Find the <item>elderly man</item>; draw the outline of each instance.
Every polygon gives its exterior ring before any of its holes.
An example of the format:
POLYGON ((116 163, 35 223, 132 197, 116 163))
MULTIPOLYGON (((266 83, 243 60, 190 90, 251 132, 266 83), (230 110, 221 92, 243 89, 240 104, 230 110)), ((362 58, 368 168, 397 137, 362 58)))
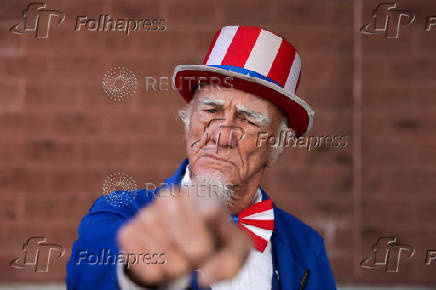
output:
POLYGON ((185 65, 176 67, 173 78, 174 84, 188 104, 180 114, 185 125, 187 157, 175 174, 166 180, 164 185, 152 191, 140 190, 133 192, 115 193, 97 200, 79 226, 79 239, 75 242, 68 267, 67 286, 71 289, 200 289, 204 287, 218 289, 336 289, 322 239, 315 231, 294 217, 276 207, 260 186, 264 172, 276 163, 283 150, 283 144, 269 146, 268 142, 259 142, 259 133, 279 137, 284 130, 300 137, 309 131, 312 123, 313 112, 307 103, 294 94, 300 78, 301 62, 300 57, 291 44, 282 38, 261 28, 244 26, 227 26, 217 32, 203 65, 185 65), (116 199, 121 196, 125 202, 116 199))

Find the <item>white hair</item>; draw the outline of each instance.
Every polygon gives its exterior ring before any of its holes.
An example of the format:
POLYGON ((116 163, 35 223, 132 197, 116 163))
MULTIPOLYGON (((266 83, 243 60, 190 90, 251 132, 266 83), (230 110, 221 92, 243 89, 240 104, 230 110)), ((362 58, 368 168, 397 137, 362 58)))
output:
POLYGON ((185 135, 186 135, 188 130, 189 130, 192 113, 193 107, 193 100, 191 100, 184 108, 178 111, 178 115, 184 124, 185 126, 185 135))

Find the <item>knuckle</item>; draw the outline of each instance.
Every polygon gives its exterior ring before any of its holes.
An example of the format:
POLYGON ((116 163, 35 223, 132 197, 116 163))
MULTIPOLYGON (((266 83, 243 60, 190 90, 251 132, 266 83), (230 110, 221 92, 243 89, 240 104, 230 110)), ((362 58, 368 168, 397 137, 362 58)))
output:
POLYGON ((154 266, 156 265, 145 265, 141 270, 142 276, 143 274, 143 279, 147 282, 151 284, 158 283, 162 281, 164 277, 164 273, 156 267, 154 266))
POLYGON ((190 244, 188 248, 189 254, 188 252, 189 258, 192 262, 192 263, 196 264, 198 263, 206 257, 212 252, 212 246, 208 237, 205 237, 197 239, 191 243, 190 244))
POLYGON ((173 277, 177 277, 183 274, 188 270, 189 266, 189 264, 187 260, 182 258, 181 256, 177 257, 174 257, 175 255, 173 254, 173 259, 168 259, 166 264, 165 271, 167 276, 173 278, 173 277))

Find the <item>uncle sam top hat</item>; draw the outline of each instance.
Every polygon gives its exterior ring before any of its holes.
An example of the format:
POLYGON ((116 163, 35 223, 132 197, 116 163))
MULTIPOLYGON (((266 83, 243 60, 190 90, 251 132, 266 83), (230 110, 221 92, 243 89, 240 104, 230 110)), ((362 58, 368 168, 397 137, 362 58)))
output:
POLYGON ((173 75, 173 83, 181 95, 187 102, 191 101, 193 94, 192 80, 196 83, 213 78, 220 81, 220 84, 227 83, 232 87, 258 96, 268 100, 279 107, 287 114, 289 127, 295 130, 296 136, 299 137, 307 133, 312 127, 314 111, 304 100, 296 96, 295 92, 298 86, 301 74, 301 58, 293 46, 283 38, 269 31, 253 26, 226 26, 219 30, 216 34, 202 65, 177 65, 173 75))

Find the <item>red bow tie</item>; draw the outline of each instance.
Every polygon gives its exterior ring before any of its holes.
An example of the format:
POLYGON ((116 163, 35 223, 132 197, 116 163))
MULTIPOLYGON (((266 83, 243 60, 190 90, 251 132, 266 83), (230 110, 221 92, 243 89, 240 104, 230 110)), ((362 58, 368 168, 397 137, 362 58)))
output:
POLYGON ((263 201, 258 202, 243 210, 238 214, 238 227, 249 235, 253 239, 255 248, 262 253, 264 251, 271 236, 274 228, 274 213, 271 198, 263 201))

